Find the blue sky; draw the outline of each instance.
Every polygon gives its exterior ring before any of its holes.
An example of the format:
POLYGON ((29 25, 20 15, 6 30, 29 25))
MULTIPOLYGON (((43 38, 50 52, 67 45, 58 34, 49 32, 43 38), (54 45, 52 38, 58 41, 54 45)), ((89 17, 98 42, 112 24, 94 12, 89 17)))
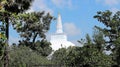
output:
MULTIPOLYGON (((43 11, 43 10, 47 12, 45 13, 49 12, 55 17, 57 17, 58 11, 61 14, 62 18, 63 27, 64 31, 68 36, 68 40, 76 44, 77 45, 78 45, 77 40, 80 40, 81 38, 85 38, 85 36, 87 33, 91 35, 92 35, 93 31, 93 27, 96 25, 102 27, 103 27, 103 24, 99 23, 96 19, 93 18, 94 14, 95 16, 97 11, 101 11, 110 10, 115 13, 115 12, 119 10, 120 8, 119 3, 120 5, 120 0, 35 0, 32 5, 30 9, 29 8, 28 12, 37 11, 43 11)), ((55 33, 56 29, 56 21, 52 21, 50 29, 47 34, 47 38, 50 39, 50 35, 54 33, 55 33)), ((11 28, 10 32, 11 38, 10 36, 11 43, 13 42, 17 42, 18 38, 19 39, 18 35, 15 35, 15 30, 14 32, 11 28)))

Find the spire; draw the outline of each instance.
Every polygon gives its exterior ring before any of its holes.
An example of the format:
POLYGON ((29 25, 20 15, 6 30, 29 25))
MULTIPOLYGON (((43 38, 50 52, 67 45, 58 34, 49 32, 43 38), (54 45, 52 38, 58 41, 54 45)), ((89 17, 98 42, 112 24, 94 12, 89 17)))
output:
POLYGON ((60 13, 58 13, 57 23, 56 28, 57 26, 57 30, 56 33, 63 33, 62 26, 62 22, 60 13))

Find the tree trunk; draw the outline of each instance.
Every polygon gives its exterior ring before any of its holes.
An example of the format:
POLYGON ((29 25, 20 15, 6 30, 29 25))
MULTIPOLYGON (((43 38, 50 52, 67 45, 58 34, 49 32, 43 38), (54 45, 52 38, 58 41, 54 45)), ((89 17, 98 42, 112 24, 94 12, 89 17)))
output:
POLYGON ((32 44, 33 42, 33 48, 35 45, 34 44, 38 33, 35 33, 33 39, 32 44))
POLYGON ((33 42, 34 43, 37 36, 37 32, 34 36, 32 43, 33 42))
POLYGON ((9 48, 8 41, 9 43, 9 21, 7 16, 5 19, 6 25, 6 29, 5 34, 7 39, 5 45, 4 60, 4 67, 8 67, 9 63, 8 48, 9 48))

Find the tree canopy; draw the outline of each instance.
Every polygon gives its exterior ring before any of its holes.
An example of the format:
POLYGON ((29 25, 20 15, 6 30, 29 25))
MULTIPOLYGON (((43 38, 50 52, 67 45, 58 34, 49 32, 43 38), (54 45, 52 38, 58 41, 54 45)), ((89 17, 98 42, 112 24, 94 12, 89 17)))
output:
POLYGON ((42 53, 46 56, 53 50, 50 48, 49 47, 50 43, 47 43, 46 39, 45 41, 45 34, 49 29, 50 24, 52 19, 52 17, 49 13, 45 15, 45 13, 43 12, 39 12, 25 13, 26 9, 27 11, 31 5, 31 4, 33 0, 0 0, 0 24, 1 22, 0 29, 0 39, 1 37, 0 44, 1 42, 0 49, 0 60, 3 60, 4 63, 4 67, 8 67, 9 61, 9 56, 8 54, 9 48, 8 44, 9 40, 9 24, 12 24, 15 30, 19 33, 20 33, 20 35, 23 39, 24 40, 20 41, 20 44, 24 42, 25 42, 25 44, 23 44, 28 46, 29 43, 29 47, 34 50, 39 50, 36 48, 38 45, 36 47, 35 43, 37 39, 37 37, 42 38, 43 38, 42 42, 40 43, 45 42, 42 44, 46 44, 49 49, 48 48, 49 52, 47 53, 48 52, 44 53, 46 52, 42 53), (4 59, 4 60, 2 59, 3 57, 4 59))
POLYGON ((103 32, 106 39, 105 38, 106 48, 107 50, 111 50, 112 52, 112 54, 113 58, 112 56, 113 60, 117 63, 114 65, 118 65, 119 67, 120 63, 120 60, 119 62, 120 58, 120 52, 119 54, 120 48, 120 11, 119 11, 114 14, 108 10, 104 12, 99 11, 99 12, 96 13, 98 14, 93 17, 95 18, 99 21, 105 25, 105 28, 101 28, 97 26, 95 27, 98 29, 103 32))

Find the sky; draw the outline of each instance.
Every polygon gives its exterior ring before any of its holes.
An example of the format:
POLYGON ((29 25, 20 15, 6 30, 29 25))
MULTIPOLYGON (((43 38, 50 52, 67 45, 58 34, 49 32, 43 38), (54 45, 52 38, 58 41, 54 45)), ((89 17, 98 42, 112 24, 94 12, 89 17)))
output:
MULTIPOLYGON (((57 18, 58 13, 60 13, 62 17, 62 20, 64 33, 66 33, 68 37, 68 40, 72 42, 77 45, 79 45, 79 43, 77 43, 77 40, 80 40, 81 38, 85 38, 85 35, 88 33, 91 37, 93 33, 93 29, 95 25, 102 27, 104 27, 104 25, 97 21, 98 20, 92 17, 97 14, 95 13, 98 11, 103 11, 110 10, 114 13, 120 9, 119 3, 120 5, 120 0, 35 0, 32 4, 30 8, 27 12, 40 11, 50 12, 51 15, 57 18)), ((17 43, 20 38, 16 33, 17 32, 11 29, 10 30, 10 44, 13 43, 17 43)), ((56 32, 56 21, 52 21, 51 25, 50 26, 50 30, 46 33, 48 41, 49 39, 50 41, 50 35, 56 32)))

